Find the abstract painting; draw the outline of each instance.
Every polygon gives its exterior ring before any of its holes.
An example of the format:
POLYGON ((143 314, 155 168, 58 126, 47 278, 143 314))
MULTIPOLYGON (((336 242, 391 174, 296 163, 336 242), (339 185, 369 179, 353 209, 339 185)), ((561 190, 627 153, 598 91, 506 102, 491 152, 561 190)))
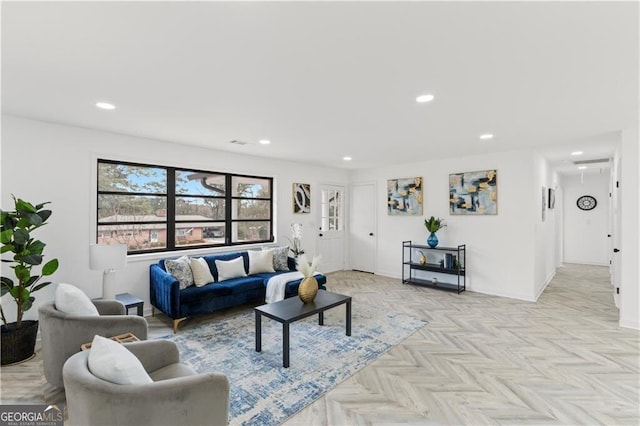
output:
POLYGON ((450 213, 454 215, 493 215, 497 214, 497 170, 486 170, 484 171, 469 172, 449 174, 450 209, 450 213))
POLYGON ((388 215, 422 215, 423 210, 422 206, 423 202, 422 181, 422 177, 394 179, 388 180, 388 215))
POLYGON ((300 183, 293 183, 293 213, 310 213, 311 198, 310 195, 310 184, 300 183))

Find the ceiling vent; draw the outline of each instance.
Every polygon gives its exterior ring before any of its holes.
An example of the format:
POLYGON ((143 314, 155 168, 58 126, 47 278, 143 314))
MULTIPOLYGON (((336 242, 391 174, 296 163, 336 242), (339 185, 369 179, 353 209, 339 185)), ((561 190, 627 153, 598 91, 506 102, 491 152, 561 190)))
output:
POLYGON ((609 159, 607 158, 602 158, 602 159, 582 160, 572 162, 576 165, 590 165, 602 163, 609 163, 609 159))
POLYGON ((237 140, 231 140, 229 143, 243 146, 248 144, 248 142, 237 140))

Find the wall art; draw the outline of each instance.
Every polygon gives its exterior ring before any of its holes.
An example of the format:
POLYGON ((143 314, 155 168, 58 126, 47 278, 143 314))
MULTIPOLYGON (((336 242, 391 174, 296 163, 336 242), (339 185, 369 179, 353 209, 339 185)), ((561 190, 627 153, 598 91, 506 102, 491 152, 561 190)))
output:
POLYGON ((310 213, 311 202, 310 189, 310 184, 300 183, 293 183, 293 213, 300 214, 306 213, 310 213))
POLYGON ((497 214, 498 203, 497 194, 497 170, 487 170, 471 172, 449 174, 450 210, 451 215, 493 215, 497 214))
POLYGON ((389 215, 422 215, 423 209, 423 200, 422 177, 415 177, 411 178, 390 179, 387 186, 388 192, 387 206, 389 215))

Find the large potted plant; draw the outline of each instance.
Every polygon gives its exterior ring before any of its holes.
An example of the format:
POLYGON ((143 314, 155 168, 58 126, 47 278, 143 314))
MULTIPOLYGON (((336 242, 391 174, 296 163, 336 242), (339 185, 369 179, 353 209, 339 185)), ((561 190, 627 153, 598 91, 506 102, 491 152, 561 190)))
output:
POLYGON ((23 314, 31 308, 35 299, 32 294, 52 283, 50 282, 39 282, 43 277, 51 275, 58 269, 58 259, 48 260, 42 267, 39 275, 36 268, 43 263, 43 251, 46 244, 32 237, 32 232, 45 225, 52 212, 43 208, 48 202, 35 205, 13 196, 15 210, 11 211, 0 210, 1 228, 0 236, 2 259, 4 266, 1 278, 1 296, 8 294, 16 302, 17 313, 15 322, 8 323, 1 305, 0 312, 3 323, 1 327, 1 365, 20 362, 33 356, 38 326, 38 320, 23 320, 23 314), (13 277, 4 276, 9 268, 13 270, 13 277))

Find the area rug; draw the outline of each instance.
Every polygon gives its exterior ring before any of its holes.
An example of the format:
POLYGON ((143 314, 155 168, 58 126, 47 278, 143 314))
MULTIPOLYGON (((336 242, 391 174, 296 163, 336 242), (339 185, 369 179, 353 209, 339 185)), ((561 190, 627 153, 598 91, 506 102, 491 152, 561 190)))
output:
POLYGON ((341 306, 325 312, 324 326, 318 326, 317 315, 290 325, 290 368, 282 368, 282 325, 265 317, 262 320, 262 353, 255 352, 255 322, 253 310, 222 320, 217 320, 161 338, 174 341, 179 346, 181 361, 191 366, 198 372, 221 372, 227 375, 230 383, 230 407, 229 420, 231 425, 276 425, 302 409, 344 380, 425 325, 427 321, 399 313, 380 312, 365 306, 361 306, 354 301, 352 309, 352 336, 345 336, 345 308, 341 306))

